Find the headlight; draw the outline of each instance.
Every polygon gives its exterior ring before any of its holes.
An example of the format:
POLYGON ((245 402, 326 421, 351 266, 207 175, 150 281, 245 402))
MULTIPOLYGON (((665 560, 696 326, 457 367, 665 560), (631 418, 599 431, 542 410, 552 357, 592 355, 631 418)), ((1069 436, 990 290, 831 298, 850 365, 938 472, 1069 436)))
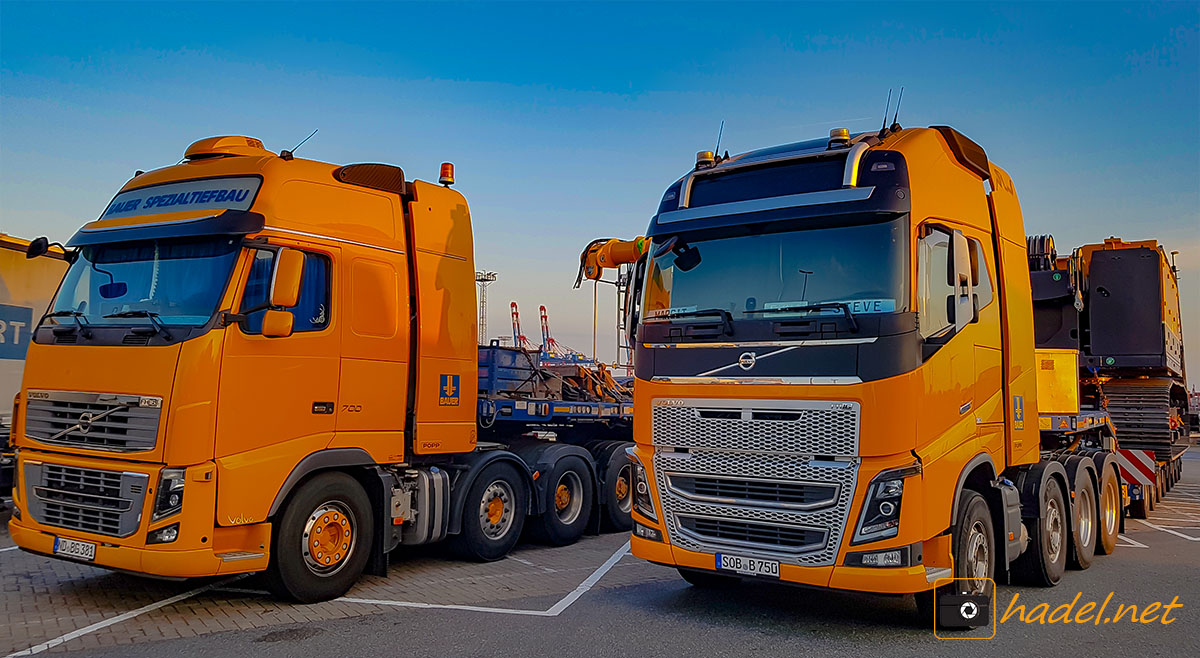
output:
POLYGON ((169 469, 162 470, 155 500, 154 510, 152 516, 152 520, 156 521, 177 513, 181 511, 183 500, 186 473, 185 469, 169 469))
POLYGON ((882 472, 873 479, 869 486, 852 541, 852 545, 894 537, 898 535, 902 498, 905 478, 919 474, 921 470, 920 463, 909 466, 882 472))
POLYGON ((646 472, 639 459, 635 456, 633 448, 627 448, 627 453, 632 463, 634 493, 633 498, 633 505, 637 512, 652 520, 658 521, 650 491, 650 487, 646 472))

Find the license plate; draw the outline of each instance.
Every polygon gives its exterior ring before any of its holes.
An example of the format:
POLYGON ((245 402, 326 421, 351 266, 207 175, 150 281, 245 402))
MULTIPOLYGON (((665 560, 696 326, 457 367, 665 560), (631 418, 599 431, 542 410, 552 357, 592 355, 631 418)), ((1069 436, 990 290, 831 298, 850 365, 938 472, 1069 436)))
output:
POLYGON ((53 550, 54 554, 76 559, 89 561, 93 561, 95 557, 96 544, 63 538, 55 538, 53 550))
POLYGON ((740 574, 747 575, 766 576, 776 578, 780 578, 780 563, 776 561, 766 560, 750 557, 722 554, 716 554, 716 566, 718 570, 734 571, 740 574))

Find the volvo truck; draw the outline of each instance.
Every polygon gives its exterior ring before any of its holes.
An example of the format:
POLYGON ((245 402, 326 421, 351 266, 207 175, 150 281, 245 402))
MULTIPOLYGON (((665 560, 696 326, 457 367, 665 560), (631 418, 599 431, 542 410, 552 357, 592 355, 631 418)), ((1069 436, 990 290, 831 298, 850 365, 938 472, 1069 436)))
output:
POLYGON ((1094 357, 1078 343, 1037 348, 1029 248, 1013 179, 977 144, 950 126, 907 129, 894 125, 872 133, 833 130, 829 138, 798 142, 732 156, 700 151, 693 168, 667 188, 642 240, 596 240, 581 254, 581 276, 598 280, 604 268, 631 263, 634 273, 625 323, 635 359, 633 554, 673 568, 696 586, 722 586, 747 578, 867 592, 915 595, 920 612, 932 617, 937 593, 981 595, 1006 579, 1055 585, 1068 567, 1087 568, 1094 555, 1114 551, 1129 492, 1118 462, 1118 442, 1128 423, 1081 383, 1094 357))
MULTIPOLYGON (((474 560, 499 560, 514 546, 524 529, 551 545, 569 544, 600 521, 628 529, 630 466, 624 454, 632 406, 615 391, 557 380, 524 351, 477 345, 472 220, 465 197, 453 188, 453 165, 443 163, 436 183, 408 179, 399 167, 385 164, 336 165, 269 151, 254 137, 224 136, 195 141, 178 164, 135 174, 93 220, 78 230, 62 250, 70 264, 47 312, 34 324, 13 427, 17 456, 11 536, 26 551, 133 573, 170 578, 262 572, 271 591, 305 603, 340 596, 365 572, 386 576, 388 553, 395 547, 448 540, 449 547, 474 560)), ((53 247, 43 237, 30 244, 27 255, 37 258, 53 247)))

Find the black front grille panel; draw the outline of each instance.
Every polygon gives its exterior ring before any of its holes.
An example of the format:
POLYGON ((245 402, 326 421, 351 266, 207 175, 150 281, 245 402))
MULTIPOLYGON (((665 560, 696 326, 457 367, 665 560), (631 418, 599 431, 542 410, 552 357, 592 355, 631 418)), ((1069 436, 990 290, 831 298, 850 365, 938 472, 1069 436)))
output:
POLYGON ((754 523, 730 519, 677 515, 677 521, 682 529, 711 542, 732 545, 743 545, 755 547, 773 547, 781 551, 795 553, 822 549, 825 545, 828 532, 822 529, 754 523))
POLYGON ((93 496, 114 498, 120 495, 122 474, 118 472, 94 470, 48 464, 44 468, 44 483, 47 488, 93 496))
POLYGON ((43 508, 43 516, 39 521, 47 525, 55 526, 99 534, 116 536, 121 534, 121 512, 104 510, 47 502, 43 508))
POLYGON ((814 483, 698 476, 692 475, 668 474, 669 486, 680 494, 693 499, 791 509, 812 510, 835 504, 838 498, 839 486, 835 483, 814 483))

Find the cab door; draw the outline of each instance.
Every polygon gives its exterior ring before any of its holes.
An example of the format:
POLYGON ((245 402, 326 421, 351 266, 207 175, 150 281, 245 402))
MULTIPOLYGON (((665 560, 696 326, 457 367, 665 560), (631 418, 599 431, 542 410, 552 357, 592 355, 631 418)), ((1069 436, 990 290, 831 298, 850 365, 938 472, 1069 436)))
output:
POLYGON ((271 244, 251 248, 240 269, 241 283, 236 312, 243 318, 226 329, 222 362, 217 420, 216 458, 250 452, 245 461, 272 474, 281 470, 284 477, 301 457, 328 444, 334 433, 340 374, 340 345, 339 310, 332 305, 338 283, 333 277, 338 248, 272 240, 271 244), (292 335, 284 337, 262 336, 263 319, 279 248, 288 246, 306 254, 297 305, 286 309, 294 315, 292 335))

